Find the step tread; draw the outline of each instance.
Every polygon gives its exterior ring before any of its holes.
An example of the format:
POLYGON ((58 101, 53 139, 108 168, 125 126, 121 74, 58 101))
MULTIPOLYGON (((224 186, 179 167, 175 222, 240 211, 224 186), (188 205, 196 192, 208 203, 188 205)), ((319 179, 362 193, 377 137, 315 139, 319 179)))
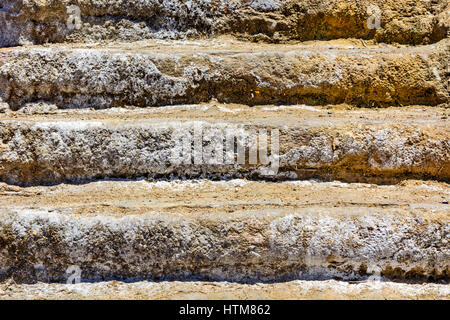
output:
POLYGON ((201 104, 173 105, 150 108, 129 106, 96 110, 92 108, 74 109, 60 109, 54 104, 41 102, 28 104, 18 111, 8 111, 0 114, 0 121, 27 122, 31 123, 83 121, 85 123, 100 121, 104 123, 135 124, 192 121, 204 121, 212 123, 237 123, 269 125, 280 125, 308 127, 344 126, 353 127, 361 125, 368 125, 427 126, 432 125, 447 133, 450 114, 450 108, 442 107, 411 106, 399 107, 375 108, 353 108, 345 104, 321 106, 300 104, 296 105, 259 105, 251 106, 240 104, 225 104, 214 101, 201 104))
POLYGON ((0 48, 0 53, 28 51, 32 50, 49 51, 67 51, 84 50, 101 51, 117 53, 156 54, 161 53, 192 54, 194 51, 199 54, 205 53, 230 54, 276 52, 282 52, 302 51, 306 54, 318 52, 326 50, 328 54, 370 54, 383 53, 387 54, 391 53, 398 54, 414 52, 419 53, 429 53, 434 49, 441 47, 447 43, 447 39, 441 41, 433 44, 412 46, 412 45, 380 43, 354 38, 327 40, 317 40, 292 42, 280 44, 247 42, 227 37, 218 37, 209 39, 188 39, 182 40, 160 39, 150 39, 137 41, 121 42, 109 42, 105 43, 101 42, 86 43, 82 42, 70 43, 49 43, 38 45, 26 45, 14 47, 8 47, 0 48))
POLYGON ((107 281, 99 283, 59 284, 48 284, 44 283, 32 284, 24 284, 0 283, 0 299, 116 299, 166 299, 182 300, 186 299, 207 300, 230 300, 312 299, 323 299, 327 300, 352 299, 360 300, 365 299, 429 299, 434 300, 439 299, 446 300, 450 299, 450 290, 449 285, 431 284, 410 284, 374 281, 363 281, 355 283, 342 282, 333 280, 321 281, 302 281, 298 280, 284 283, 264 284, 243 284, 223 282, 181 282, 177 281, 169 282, 143 282, 128 283, 113 281, 107 281))
POLYGON ((399 185, 381 185, 357 183, 306 181, 274 182, 262 182, 239 179, 227 181, 194 180, 152 181, 142 179, 137 181, 129 180, 106 180, 80 184, 63 184, 52 186, 21 187, 0 183, 0 207, 15 211, 39 210, 52 211, 76 217, 101 215, 119 217, 132 214, 144 214, 150 212, 182 215, 195 217, 204 214, 219 214, 223 213, 225 217, 230 214, 239 212, 252 211, 288 210, 292 211, 310 209, 312 213, 321 211, 354 214, 379 210, 387 212, 419 212, 424 216, 443 211, 450 214, 450 208, 447 203, 450 199, 450 184, 429 181, 409 180, 399 185))

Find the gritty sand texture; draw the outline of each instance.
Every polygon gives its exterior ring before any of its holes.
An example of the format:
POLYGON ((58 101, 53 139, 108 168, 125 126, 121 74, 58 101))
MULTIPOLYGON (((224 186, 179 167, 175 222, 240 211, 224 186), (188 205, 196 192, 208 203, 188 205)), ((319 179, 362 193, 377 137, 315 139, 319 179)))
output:
POLYGON ((222 282, 181 282, 177 281, 169 282, 141 282, 127 283, 115 281, 96 283, 66 284, 51 284, 41 283, 30 285, 19 285, 11 283, 0 285, 0 299, 31 299, 36 300, 53 299, 119 299, 123 300, 134 299, 195 300, 259 300, 288 299, 299 300, 303 299, 340 300, 359 300, 363 299, 378 300, 392 299, 401 300, 450 300, 450 290, 448 286, 436 284, 408 284, 374 281, 366 281, 350 283, 332 280, 322 281, 297 281, 283 283, 267 284, 242 284, 222 282))

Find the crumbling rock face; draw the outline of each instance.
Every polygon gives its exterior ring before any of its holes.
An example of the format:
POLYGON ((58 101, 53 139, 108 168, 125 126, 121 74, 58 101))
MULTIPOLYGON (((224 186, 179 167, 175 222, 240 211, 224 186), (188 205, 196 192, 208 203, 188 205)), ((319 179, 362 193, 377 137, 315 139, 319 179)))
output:
POLYGON ((280 210, 196 215, 192 216, 152 213, 137 216, 113 217, 83 217, 39 210, 3 210, 0 214, 0 278, 11 277, 19 281, 65 281, 67 266, 78 265, 83 271, 83 278, 93 280, 138 278, 161 279, 193 279, 247 281, 265 281, 299 279, 326 279, 332 277, 344 279, 360 279, 372 275, 388 278, 448 279, 450 252, 446 241, 449 235, 448 212, 436 210, 431 214, 390 209, 359 208, 310 208, 292 212, 280 210))
POLYGON ((206 42, 175 47, 155 43, 115 46, 107 49, 58 46, 50 48, 6 49, 0 57, 0 95, 15 111, 25 103, 43 100, 55 103, 61 108, 74 107, 86 107, 103 108, 128 105, 147 106, 206 102, 213 98, 229 103, 262 104, 296 103, 317 104, 332 104, 345 103, 365 107, 420 104, 429 105, 450 103, 448 62, 450 58, 449 41, 444 40, 435 45, 413 48, 351 48, 337 47, 326 51, 324 46, 286 46, 281 50, 272 44, 264 47, 224 41, 221 49, 210 49, 216 43, 206 42))
POLYGON ((231 35, 252 41, 281 42, 292 40, 325 40, 341 38, 363 38, 389 43, 395 42, 407 44, 425 44, 435 42, 447 37, 449 31, 448 0, 428 1, 402 0, 362 0, 358 1, 340 0, 325 1, 319 0, 257 0, 215 1, 195 0, 191 1, 171 0, 158 1, 154 0, 104 0, 100 1, 88 0, 6 0, 0 9, 0 46, 9 46, 69 41, 73 42, 111 40, 133 41, 156 38, 169 38, 173 39, 206 37, 222 35, 231 35), (74 5, 80 8, 80 23, 75 29, 68 21, 73 21, 74 10, 67 9, 74 5))
MULTIPOLYGON (((9 183, 29 185, 34 184, 52 184, 67 181, 84 181, 96 178, 111 178, 162 177, 172 175, 180 177, 211 177, 215 178, 244 177, 269 179, 306 178, 340 179, 348 181, 390 181, 406 177, 429 178, 445 181, 450 180, 450 147, 447 128, 432 129, 426 126, 367 125, 360 128, 352 128, 347 125, 327 128, 323 126, 302 127, 301 125, 279 126, 266 120, 266 126, 250 124, 235 124, 223 122, 212 124, 207 122, 191 121, 182 123, 159 120, 134 123, 123 121, 96 121, 28 122, 0 121, 0 136, 3 142, 0 163, 0 179, 9 183), (203 144, 210 149, 227 151, 224 139, 214 140, 218 136, 226 137, 227 132, 233 132, 248 149, 252 141, 246 138, 251 129, 268 128, 277 129, 280 133, 279 170, 273 174, 266 173, 270 166, 259 163, 250 166, 248 159, 245 164, 210 163, 206 161, 200 164, 178 162, 181 137, 189 134, 193 135, 195 128, 201 127, 204 138, 203 144)), ((231 158, 235 159, 235 151, 231 150, 231 158)))

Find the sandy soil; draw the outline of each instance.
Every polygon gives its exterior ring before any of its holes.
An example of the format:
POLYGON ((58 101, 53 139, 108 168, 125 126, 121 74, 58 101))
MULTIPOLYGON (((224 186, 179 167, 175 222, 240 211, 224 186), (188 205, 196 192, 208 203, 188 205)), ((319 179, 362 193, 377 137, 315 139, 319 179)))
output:
POLYGON ((347 299, 441 299, 446 300, 450 299, 450 286, 437 284, 406 284, 375 281, 347 282, 330 280, 326 281, 297 281, 269 284, 243 284, 224 282, 145 282, 126 283, 115 281, 96 283, 64 284, 50 284, 40 283, 32 285, 18 285, 11 283, 0 284, 0 299, 142 299, 218 299, 222 300, 235 299, 322 299, 326 300, 347 299))
POLYGON ((450 208, 448 204, 450 197, 450 184, 430 181, 409 180, 397 185, 382 185, 355 183, 304 181, 282 182, 260 182, 236 179, 228 181, 193 180, 153 181, 142 179, 137 181, 118 180, 100 181, 83 184, 61 184, 48 187, 40 186, 24 188, 0 183, 0 207, 40 208, 50 208, 83 215, 108 214, 117 215, 140 214, 152 211, 170 212, 197 215, 202 213, 242 211, 242 210, 302 208, 313 207, 368 207, 414 209, 424 208, 428 211, 432 209, 447 210, 450 216, 450 208))

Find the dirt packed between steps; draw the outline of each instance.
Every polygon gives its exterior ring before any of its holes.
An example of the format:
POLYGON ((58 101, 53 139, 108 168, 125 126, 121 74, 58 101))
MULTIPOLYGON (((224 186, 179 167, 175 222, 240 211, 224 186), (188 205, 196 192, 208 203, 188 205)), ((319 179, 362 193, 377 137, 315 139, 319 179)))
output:
POLYGON ((12 280, 0 284, 0 299, 29 299, 33 300, 52 299, 118 299, 122 300, 135 299, 178 299, 196 299, 200 300, 209 299, 227 300, 231 299, 248 300, 285 299, 312 299, 337 300, 346 299, 355 300, 368 299, 372 300, 401 299, 446 300, 450 299, 450 290, 448 286, 436 284, 405 284, 374 281, 346 282, 329 280, 327 281, 297 281, 269 284, 241 284, 225 282, 181 282, 177 281, 169 282, 147 282, 147 281, 128 283, 116 281, 110 281, 98 283, 63 284, 52 284, 40 283, 31 285, 15 284, 12 280))
POLYGON ((78 109, 59 109, 57 105, 44 101, 29 103, 18 110, 2 109, 0 113, 0 121, 8 120, 41 122, 50 121, 91 121, 95 120, 114 121, 128 121, 135 124, 140 120, 150 120, 155 119, 168 120, 172 119, 177 121, 202 120, 213 123, 217 121, 229 121, 233 123, 250 122, 262 125, 267 122, 289 125, 302 124, 304 128, 325 123, 333 125, 346 125, 350 128, 352 124, 360 125, 381 124, 428 124, 433 127, 440 128, 445 128, 450 118, 450 105, 432 107, 417 105, 398 107, 393 106, 384 108, 358 108, 348 104, 330 105, 323 106, 302 104, 272 105, 257 105, 251 106, 243 104, 231 103, 224 104, 213 99, 207 102, 199 104, 173 105, 168 105, 155 108, 147 107, 137 107, 132 105, 103 109, 88 108, 78 109))
POLYGON ((162 180, 154 181, 142 179, 137 181, 129 180, 104 180, 81 184, 64 184, 48 187, 43 186, 21 187, 0 183, 0 207, 29 208, 47 208, 63 214, 71 214, 85 216, 120 216, 146 213, 150 211, 164 212, 194 216, 210 213, 231 213, 244 210, 297 209, 319 206, 323 208, 344 207, 400 208, 405 210, 448 209, 450 214, 450 184, 430 181, 408 180, 396 185, 383 185, 334 182, 322 182, 314 180, 282 182, 266 182, 237 179, 221 181, 199 180, 162 180))

